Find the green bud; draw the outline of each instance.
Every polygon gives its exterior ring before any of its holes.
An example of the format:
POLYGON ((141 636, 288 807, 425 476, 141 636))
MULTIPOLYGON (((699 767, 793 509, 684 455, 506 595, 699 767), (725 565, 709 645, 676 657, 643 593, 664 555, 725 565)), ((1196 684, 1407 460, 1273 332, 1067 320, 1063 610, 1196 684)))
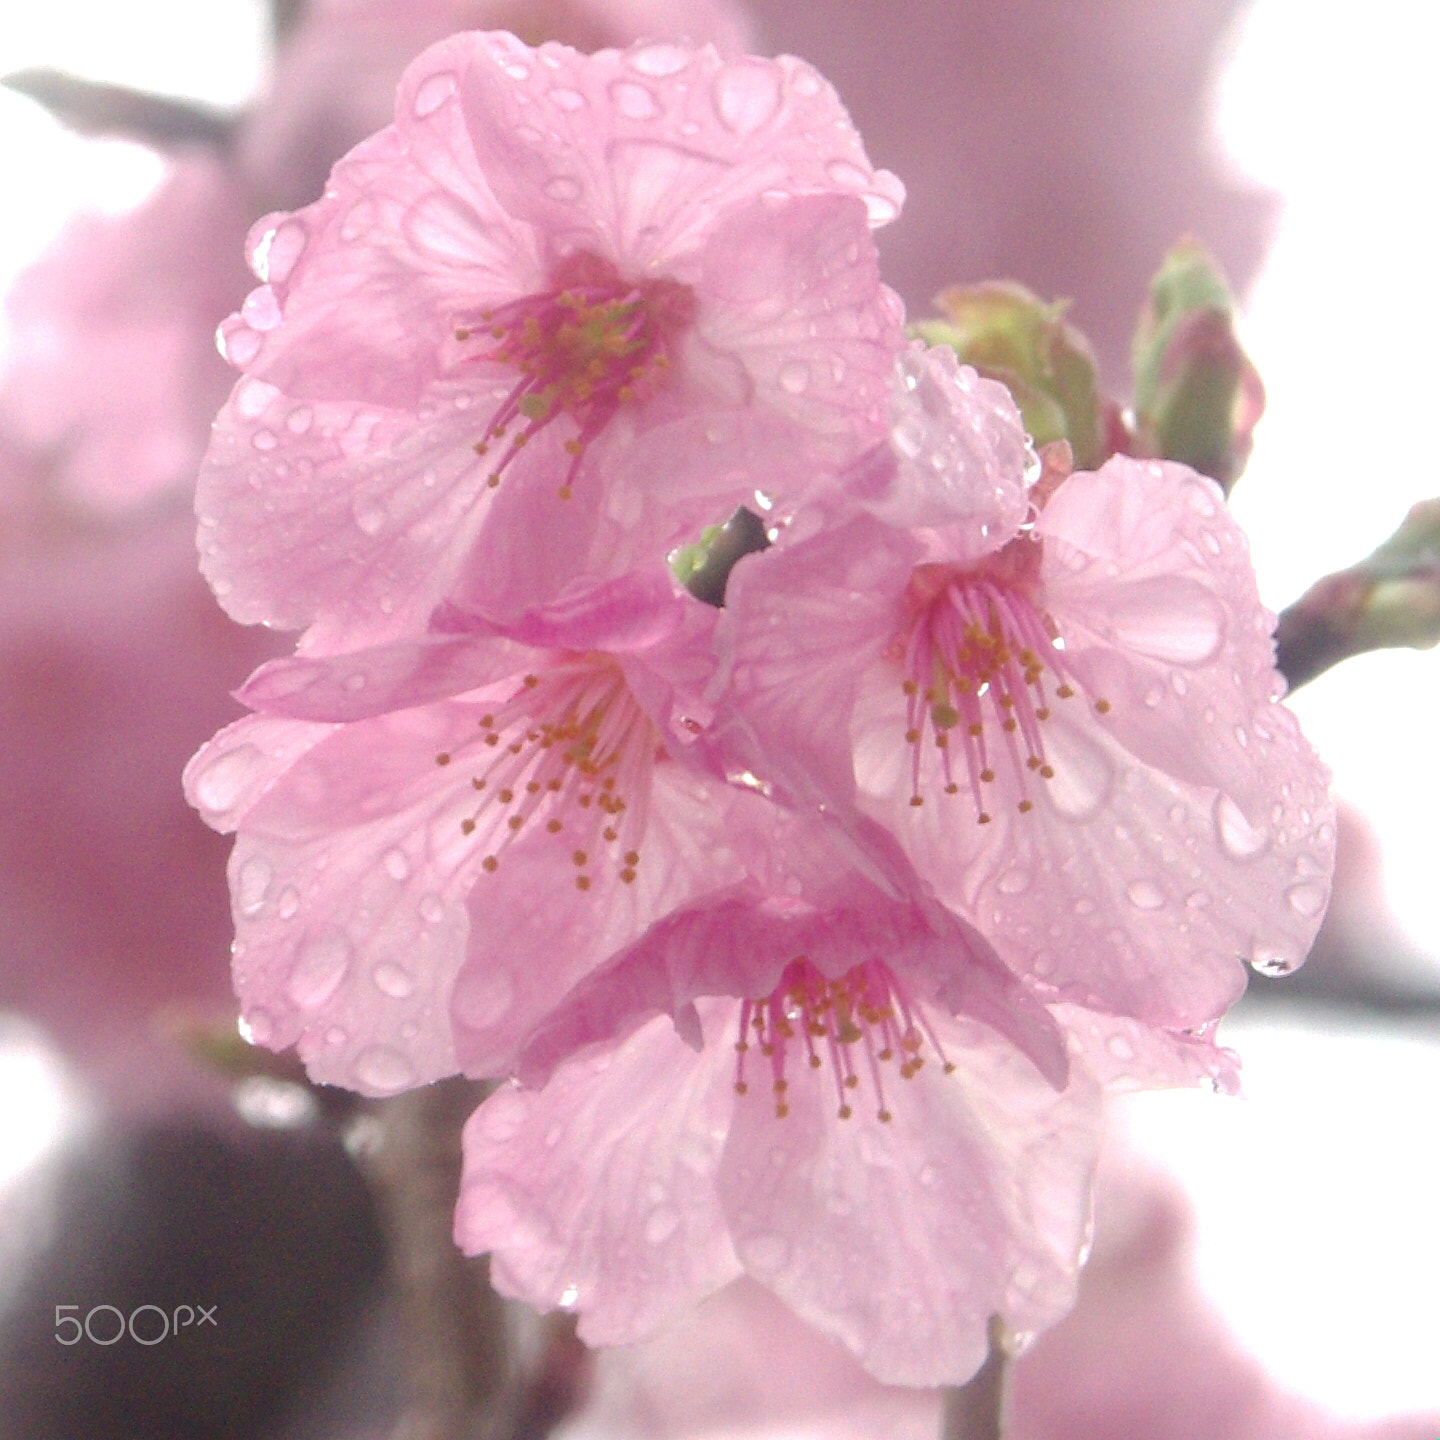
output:
POLYGON ((1189 238, 1174 245, 1150 284, 1149 300, 1135 334, 1132 359, 1135 376, 1136 453, 1182 462, 1218 481, 1227 493, 1242 472, 1252 446, 1253 430, 1264 409, 1264 390, 1257 371, 1235 338, 1233 302, 1222 273, 1202 246, 1189 238))
POLYGON ((1323 578, 1280 615, 1276 633, 1277 663, 1293 690, 1341 660, 1377 648, 1407 647, 1426 650, 1440 643, 1440 497, 1413 506, 1399 529, 1367 558, 1351 568, 1323 578))
POLYGON ((949 287, 935 299, 945 318, 914 323, 912 332, 927 343, 950 345, 963 363, 973 366, 981 375, 1005 384, 1014 396, 1028 431, 1038 447, 1060 439, 1069 441, 1079 468, 1093 469, 1107 457, 1094 355, 1081 332, 1063 319, 1069 301, 1046 303, 1016 282, 990 282, 978 285, 949 287))

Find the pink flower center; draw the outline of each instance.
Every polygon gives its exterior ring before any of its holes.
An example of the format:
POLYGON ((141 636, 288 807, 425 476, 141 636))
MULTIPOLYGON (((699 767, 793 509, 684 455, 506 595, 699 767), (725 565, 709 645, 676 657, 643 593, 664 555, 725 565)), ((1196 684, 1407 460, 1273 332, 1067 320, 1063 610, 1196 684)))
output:
POLYGON ((838 979, 828 979, 803 955, 788 963, 778 985, 768 997, 743 1001, 739 1023, 735 1091, 744 1097, 749 1091, 745 1065, 756 1047, 767 1064, 777 1117, 789 1115, 787 1062, 802 1057, 809 1068, 819 1070, 828 1059, 839 1103, 838 1118, 850 1119, 854 1094, 867 1079, 872 1087, 879 1121, 892 1120, 885 1093, 884 1070, 893 1065, 902 1079, 911 1080, 923 1068, 927 1041, 947 1074, 954 1070, 930 1027, 889 968, 878 960, 855 966, 838 979))
POLYGON ((467 358, 502 364, 520 372, 517 383, 498 409, 475 452, 486 456, 498 442, 504 442, 488 483, 496 487, 509 464, 534 435, 562 415, 570 416, 578 432, 564 444, 572 459, 559 495, 567 499, 585 452, 623 404, 646 398, 660 386, 671 363, 670 344, 694 319, 694 291, 668 279, 627 282, 607 260, 582 251, 563 261, 553 275, 553 288, 480 313, 477 323, 454 331, 461 344, 476 338, 478 346, 467 358))
MULTIPOLYGON (((901 664, 906 705, 905 741, 911 752, 911 806, 923 805, 923 778, 934 773, 923 764, 927 740, 939 754, 939 778, 944 795, 957 794, 962 776, 968 781, 979 824, 992 821, 984 793, 1003 766, 1014 780, 1021 814, 1033 810, 1033 783, 1052 779, 1055 773, 1046 753, 1044 723, 1052 717, 1051 702, 1075 698, 1077 682, 1057 641, 1053 623, 1030 598, 1038 543, 1020 538, 976 572, 963 572, 949 566, 929 564, 915 568, 906 599, 910 623, 891 651, 901 664)), ((1107 714, 1110 702, 1098 698, 1094 709, 1107 714)))
POLYGON ((594 864, 607 858, 619 866, 620 879, 627 885, 635 880, 646 822, 653 764, 663 749, 657 729, 634 699, 619 665, 607 656, 587 655, 560 663, 538 675, 526 675, 519 689, 500 707, 479 717, 480 740, 466 751, 436 755, 436 764, 470 763, 474 810, 460 823, 464 835, 483 834, 489 845, 481 869, 493 874, 505 849, 527 828, 542 822, 546 832, 568 848, 578 890, 590 889, 594 864))

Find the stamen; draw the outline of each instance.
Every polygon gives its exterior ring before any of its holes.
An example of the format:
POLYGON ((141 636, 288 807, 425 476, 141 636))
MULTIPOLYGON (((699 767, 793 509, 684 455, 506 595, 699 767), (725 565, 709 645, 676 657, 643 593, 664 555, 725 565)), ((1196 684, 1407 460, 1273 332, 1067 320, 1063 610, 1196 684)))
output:
MULTIPOLYGON (((910 623, 891 651, 900 662, 906 703, 904 741, 910 750, 911 807, 924 805, 926 786, 937 765, 925 755, 938 757, 939 787, 946 796, 956 794, 966 779, 979 824, 989 824, 993 817, 982 799, 982 786, 993 784, 1002 763, 1012 778, 1021 815, 1034 810, 1034 782, 1054 779, 1055 771, 1046 750, 1043 724, 1052 717, 1051 702, 1072 699, 1079 683, 1056 640, 1054 625, 1032 599, 1039 544, 1022 536, 973 572, 932 564, 916 567, 907 598, 910 623)), ((1093 709, 1102 716, 1112 709, 1107 699, 1096 698, 1093 709)))
POLYGON ((779 984, 769 996, 742 1001, 736 1050, 735 1093, 744 1096, 750 1091, 745 1072, 752 1030, 760 1053, 768 1062, 777 1118, 785 1118, 790 1112, 788 1061, 795 1052, 803 1053, 806 1070, 821 1070, 828 1059, 837 1100, 837 1115, 841 1120, 853 1117, 852 1096, 863 1085, 855 1063, 856 1047, 863 1049, 878 1120, 887 1124, 893 1117, 885 1092, 883 1067, 899 1060, 898 1073, 903 1080, 912 1080, 926 1062, 922 1052, 927 1043, 941 1062, 943 1073, 954 1072, 931 1026, 884 962, 870 961, 854 967, 838 979, 828 979, 806 956, 799 956, 786 965, 779 984))
POLYGON ((665 279, 627 282, 606 259, 581 251, 562 262, 552 276, 552 288, 481 313, 481 325, 466 323, 452 329, 457 343, 473 345, 464 358, 504 365, 518 372, 518 380, 492 416, 486 432, 473 446, 477 455, 486 457, 495 441, 507 441, 486 480, 494 488, 519 452, 542 430, 564 414, 578 429, 563 445, 572 460, 558 493, 568 499, 586 450, 623 405, 650 397, 663 383, 671 361, 667 349, 693 321, 696 300, 690 287, 665 279))
POLYGON ((647 814, 651 769, 661 746, 655 727, 633 698, 619 665, 604 655, 579 655, 537 675, 527 675, 506 703, 480 717, 478 744, 466 755, 459 751, 435 757, 440 764, 482 761, 481 772, 471 777, 468 789, 476 807, 458 823, 464 837, 481 835, 492 848, 482 861, 482 871, 494 873, 506 848, 538 818, 545 836, 560 837, 574 869, 576 889, 590 890, 595 863, 610 862, 625 885, 636 881, 647 814))

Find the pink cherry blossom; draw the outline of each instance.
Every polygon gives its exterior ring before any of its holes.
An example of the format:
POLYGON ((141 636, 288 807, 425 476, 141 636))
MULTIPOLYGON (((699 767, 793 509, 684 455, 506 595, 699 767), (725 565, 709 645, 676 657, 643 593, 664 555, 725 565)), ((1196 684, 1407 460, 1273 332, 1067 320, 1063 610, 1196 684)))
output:
MULTIPOLYGON (((1023 528, 1005 498, 1024 476, 993 477, 974 456, 949 480, 950 520, 907 531, 862 515, 739 565, 721 622, 731 676, 726 731, 749 767, 799 803, 851 806, 891 828, 939 897, 984 928, 1010 963, 1067 1000, 1179 1028, 1216 1018, 1243 989, 1242 959, 1275 974, 1300 964, 1325 910, 1335 836, 1326 774, 1284 706, 1270 638, 1274 620, 1259 602, 1244 540, 1213 484, 1178 465, 1114 459, 1096 474, 1072 474, 1023 528), (975 554, 977 503, 991 496, 988 551, 975 554)), ((873 460, 860 469, 856 499, 870 505, 889 472, 873 460)), ((992 427, 1003 417, 987 402, 972 423, 992 427)))
POLYGON ((892 176, 872 169, 831 88, 793 58, 724 60, 714 50, 659 43, 587 57, 553 44, 533 51, 509 35, 472 33, 433 47, 405 73, 394 122, 337 165, 324 198, 301 212, 269 217, 254 230, 251 256, 264 283, 222 329, 227 353, 246 373, 220 417, 199 488, 202 565, 232 615, 309 631, 307 650, 354 648, 415 632, 446 596, 499 616, 551 599, 574 577, 618 574, 763 487, 781 495, 810 480, 817 455, 838 462, 876 438, 899 327, 898 306, 879 281, 869 227, 897 214, 902 189, 892 176), (505 560, 544 548, 546 556, 514 571, 505 560), (545 547, 516 544, 532 532, 546 535, 545 547))
MULTIPOLYGON (((892 896, 840 866, 825 887, 717 893, 668 916, 581 984, 532 1034, 519 1068, 542 1089, 501 1088, 468 1124, 456 1236, 468 1251, 493 1250, 491 1276, 502 1289, 541 1307, 578 1309, 581 1337, 598 1344, 634 1342, 743 1272, 772 1290, 810 1324, 842 1341, 877 1378, 913 1386, 964 1381, 985 1358, 987 1318, 998 1313, 1017 1331, 1048 1326, 1070 1306, 1086 1225, 1099 1091, 1085 1068, 1069 1069, 1061 1031, 975 931, 913 896, 892 896)), ((783 852, 815 869, 814 845, 783 852)))
POLYGON ((735 808, 766 802, 685 761, 699 723, 683 706, 707 677, 714 612, 664 583, 629 577, 500 628, 452 614, 455 631, 332 658, 288 658, 261 668, 239 695, 260 712, 230 726, 194 758, 185 777, 191 801, 214 828, 239 832, 229 868, 236 932, 233 973, 251 1038, 276 1049, 295 1043, 315 1078, 384 1094, 466 1068, 480 1074, 506 1073, 526 1029, 592 964, 699 889, 736 881, 746 872, 731 833, 735 808))

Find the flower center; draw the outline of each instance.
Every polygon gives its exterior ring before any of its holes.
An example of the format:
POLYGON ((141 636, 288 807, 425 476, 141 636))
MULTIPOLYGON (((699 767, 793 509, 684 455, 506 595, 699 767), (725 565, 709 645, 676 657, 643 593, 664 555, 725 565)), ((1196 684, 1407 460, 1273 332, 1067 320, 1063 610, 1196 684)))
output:
MULTIPOLYGON (((1069 669, 1052 623, 1029 598, 1025 581, 1039 546, 1021 538, 1002 550, 988 570, 961 573, 948 566, 928 564, 916 567, 906 599, 911 616, 908 632, 897 640, 892 652, 901 663, 906 707, 905 741, 911 752, 911 806, 923 805, 922 780, 927 737, 938 753, 942 792, 952 796, 960 790, 960 775, 967 779, 979 824, 991 822, 984 789, 995 782, 999 765, 1014 778, 1021 814, 1033 810, 1033 781, 1054 779, 1054 770, 1046 754, 1043 725, 1051 716, 1051 702, 1073 699, 1078 682, 1069 669), (1029 547, 1015 558, 1006 554, 1015 546, 1029 547)), ((1094 709, 1107 714, 1110 702, 1098 698, 1094 709)))
POLYGON ((520 372, 517 383, 495 413, 486 432, 474 448, 482 457, 503 441, 488 483, 496 487, 506 469, 532 437, 561 415, 568 415, 578 430, 564 445, 572 458, 559 494, 567 499, 587 448, 623 404, 647 397, 659 387, 670 364, 671 341, 694 319, 695 299, 690 287, 665 279, 629 283, 604 259, 582 251, 562 262, 553 275, 553 288, 480 313, 477 322, 454 330, 461 345, 476 342, 465 358, 502 364, 520 372))
POLYGON ((464 756, 446 751, 436 756, 438 766, 468 760, 473 767, 474 810, 460 822, 464 835, 481 835, 487 847, 481 869, 493 874, 505 849, 528 825, 543 820, 545 831, 569 847, 578 890, 591 888, 593 864, 609 855, 626 885, 635 881, 646 822, 653 764, 662 747, 656 727, 634 699, 618 663, 605 656, 580 656, 524 678, 519 689, 498 708, 479 717, 480 742, 464 756))
POLYGON ((884 1067, 896 1064, 901 1079, 912 1080, 926 1062, 923 1052, 928 1042, 947 1075, 955 1070, 917 1006, 908 998, 896 977, 882 961, 868 961, 849 970, 839 980, 827 978, 803 955, 788 963, 775 990, 767 998, 744 1000, 740 1015, 735 1090, 742 1097, 750 1091, 745 1069, 752 1050, 757 1047, 768 1068, 777 1118, 789 1115, 787 1061, 802 1056, 809 1068, 819 1070, 828 1059, 838 1099, 838 1117, 847 1120, 853 1115, 852 1100, 866 1078, 871 1082, 879 1120, 888 1123, 892 1118, 885 1096, 884 1067))

